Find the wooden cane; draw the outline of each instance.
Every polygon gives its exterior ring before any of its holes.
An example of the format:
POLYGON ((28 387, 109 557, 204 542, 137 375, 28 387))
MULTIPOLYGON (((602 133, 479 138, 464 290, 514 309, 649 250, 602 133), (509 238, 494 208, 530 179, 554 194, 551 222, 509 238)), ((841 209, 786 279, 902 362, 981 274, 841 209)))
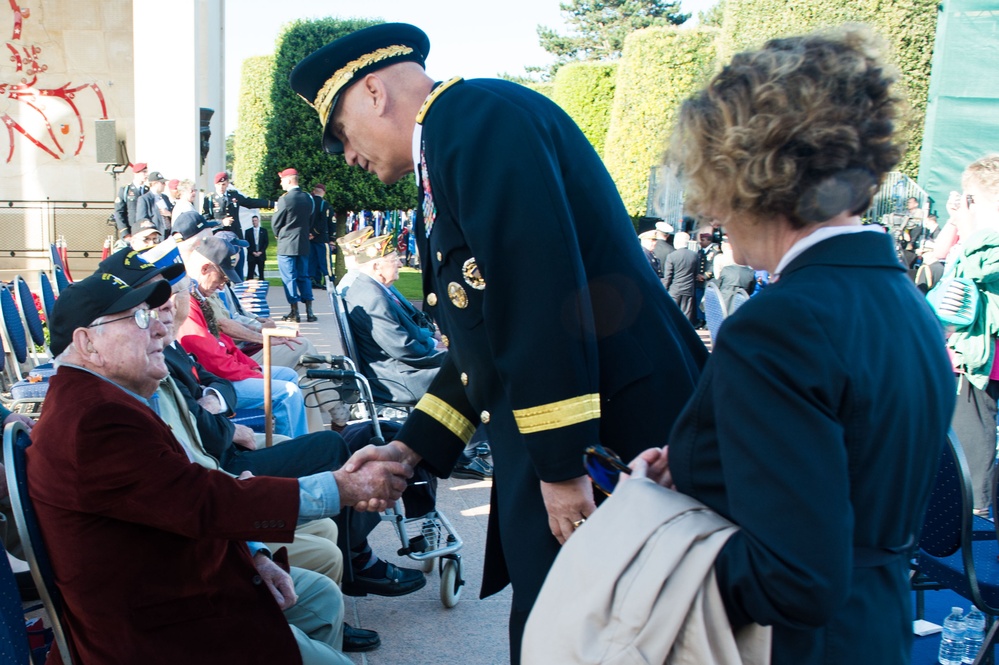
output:
POLYGON ((271 447, 273 443, 272 394, 271 381, 272 377, 271 360, 271 350, 272 338, 293 338, 298 336, 297 331, 289 328, 265 328, 261 331, 263 337, 264 393, 265 425, 265 447, 271 447))

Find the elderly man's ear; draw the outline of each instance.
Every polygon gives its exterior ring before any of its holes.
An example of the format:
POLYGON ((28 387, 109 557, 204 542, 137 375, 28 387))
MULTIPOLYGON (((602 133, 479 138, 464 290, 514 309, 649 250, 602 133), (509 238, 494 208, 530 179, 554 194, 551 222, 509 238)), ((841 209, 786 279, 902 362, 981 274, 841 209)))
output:
POLYGON ((94 363, 98 363, 99 355, 93 343, 89 329, 83 328, 78 328, 74 331, 72 339, 74 348, 79 355, 94 363))

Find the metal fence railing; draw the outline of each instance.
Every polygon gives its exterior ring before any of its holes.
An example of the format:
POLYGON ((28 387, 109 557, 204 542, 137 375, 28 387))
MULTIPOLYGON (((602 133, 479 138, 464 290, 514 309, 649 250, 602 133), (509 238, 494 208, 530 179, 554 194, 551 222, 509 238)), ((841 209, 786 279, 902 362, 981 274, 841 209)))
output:
MULTIPOLYGON (((890 172, 874 197, 871 206, 862 216, 864 223, 878 222, 891 227, 895 215, 906 216, 906 203, 909 198, 915 198, 924 218, 929 213, 932 203, 927 193, 913 180, 901 172, 890 172)), ((681 183, 671 168, 666 166, 651 167, 646 210, 646 216, 661 218, 674 224, 683 214, 683 191, 681 183)))
POLYGON ((50 246, 61 238, 66 242, 69 267, 74 276, 92 272, 100 261, 105 239, 114 233, 113 221, 109 222, 113 209, 113 203, 106 201, 10 201, 0 201, 0 270, 5 274, 23 272, 29 274, 35 271, 50 268, 50 246))

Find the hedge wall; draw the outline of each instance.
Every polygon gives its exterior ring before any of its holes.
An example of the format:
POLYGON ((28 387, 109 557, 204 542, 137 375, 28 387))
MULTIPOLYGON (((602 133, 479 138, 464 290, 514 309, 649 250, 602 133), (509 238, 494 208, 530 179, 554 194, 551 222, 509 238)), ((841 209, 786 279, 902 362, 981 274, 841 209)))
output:
POLYGON ((553 100, 558 104, 572 117, 599 154, 603 155, 605 142, 610 123, 610 115, 614 99, 616 67, 616 62, 575 62, 560 67, 554 81, 554 89, 553 100))
POLYGON ((273 56, 256 56, 244 60, 241 73, 241 84, 238 109, 238 131, 235 136, 234 149, 233 182, 240 191, 249 196, 256 197, 263 195, 260 186, 263 165, 267 150, 267 128, 271 122, 272 108, 270 97, 274 74, 273 56))
POLYGON ((527 87, 551 99, 554 97, 554 82, 528 82, 522 84, 527 87))
POLYGON ((603 159, 617 185, 629 213, 634 216, 644 214, 650 168, 660 162, 680 104, 705 82, 715 68, 715 39, 719 31, 714 28, 686 29, 674 27, 660 27, 635 31, 627 39, 616 77, 616 90, 603 159))
POLYGON ((867 23, 886 39, 892 50, 889 58, 900 72, 900 87, 909 104, 909 110, 899 129, 909 143, 908 149, 897 169, 913 177, 917 176, 929 85, 931 66, 940 0, 727 0, 719 48, 720 60, 726 61, 735 51, 758 47, 769 38, 803 33, 848 22, 867 23))
POLYGON ((316 111, 293 92, 288 82, 290 71, 302 59, 315 50, 341 36, 382 21, 369 19, 322 18, 314 20, 299 20, 285 26, 277 38, 270 76, 259 76, 260 72, 244 68, 238 137, 239 143, 256 141, 263 146, 262 152, 251 150, 244 156, 237 147, 237 170, 240 174, 240 186, 263 197, 276 199, 282 194, 277 173, 284 168, 295 167, 302 176, 300 182, 306 190, 318 181, 327 184, 327 200, 341 219, 344 211, 363 209, 385 210, 413 208, 416 203, 416 190, 413 178, 404 178, 393 186, 382 185, 374 175, 355 168, 348 168, 343 158, 326 154, 321 147, 320 124, 316 111), (244 132, 244 122, 253 129, 244 132), (244 98, 248 105, 244 110, 244 98))

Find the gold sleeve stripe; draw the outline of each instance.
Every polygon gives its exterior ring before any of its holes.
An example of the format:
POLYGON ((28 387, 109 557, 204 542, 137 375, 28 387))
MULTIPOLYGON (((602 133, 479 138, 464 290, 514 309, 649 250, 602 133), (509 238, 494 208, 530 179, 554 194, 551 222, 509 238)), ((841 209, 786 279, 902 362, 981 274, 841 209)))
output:
POLYGON ((427 392, 418 402, 415 409, 422 411, 438 422, 466 444, 470 441, 475 429, 470 421, 441 399, 427 392))
POLYGON ((564 427, 600 417, 600 407, 599 394, 595 393, 525 409, 514 410, 513 414, 521 434, 530 434, 564 427))

